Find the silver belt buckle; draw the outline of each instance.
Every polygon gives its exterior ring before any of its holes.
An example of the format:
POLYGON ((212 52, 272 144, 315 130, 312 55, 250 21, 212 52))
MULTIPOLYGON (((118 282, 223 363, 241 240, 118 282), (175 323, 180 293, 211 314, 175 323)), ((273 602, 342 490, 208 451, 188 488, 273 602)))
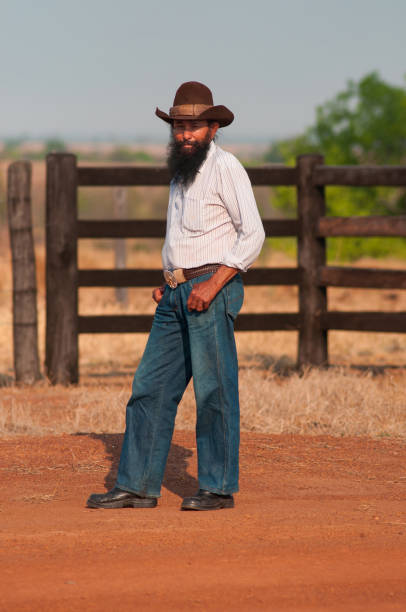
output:
POLYGON ((170 288, 175 289, 178 285, 178 283, 174 274, 172 271, 166 269, 163 271, 163 275, 165 280, 169 286, 170 288))

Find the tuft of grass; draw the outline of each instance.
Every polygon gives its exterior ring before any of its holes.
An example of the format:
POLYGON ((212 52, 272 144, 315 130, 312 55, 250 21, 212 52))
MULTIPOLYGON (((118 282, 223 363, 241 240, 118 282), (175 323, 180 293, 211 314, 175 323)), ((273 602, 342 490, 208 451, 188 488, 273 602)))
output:
POLYGON ((53 501, 55 497, 55 493, 51 493, 53 494, 39 494, 35 495, 25 496, 20 499, 26 503, 45 503, 53 501))

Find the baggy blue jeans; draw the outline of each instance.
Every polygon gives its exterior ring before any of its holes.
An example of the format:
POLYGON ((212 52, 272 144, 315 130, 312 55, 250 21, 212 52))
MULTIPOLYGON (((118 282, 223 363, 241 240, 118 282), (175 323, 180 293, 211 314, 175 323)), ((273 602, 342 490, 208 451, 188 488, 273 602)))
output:
POLYGON ((197 412, 196 431, 199 487, 217 494, 229 494, 238 491, 239 418, 238 367, 234 333, 234 321, 243 303, 244 292, 242 279, 239 273, 230 280, 216 296, 206 311, 187 311, 187 300, 194 284, 210 278, 210 273, 180 284, 175 290, 167 286, 156 310, 151 331, 142 359, 134 377, 132 392, 126 411, 126 426, 117 479, 117 487, 147 497, 159 497, 167 458, 170 447, 178 405, 192 376, 194 385, 197 412))

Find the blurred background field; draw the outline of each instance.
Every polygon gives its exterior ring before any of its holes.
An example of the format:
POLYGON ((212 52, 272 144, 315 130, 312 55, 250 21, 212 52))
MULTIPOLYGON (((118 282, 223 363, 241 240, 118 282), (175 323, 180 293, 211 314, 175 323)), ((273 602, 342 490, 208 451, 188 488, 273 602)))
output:
MULTIPOLYGON (((240 368, 242 429, 263 432, 329 433, 336 435, 406 436, 406 403, 404 389, 406 378, 406 334, 329 332, 330 369, 299 373, 296 368, 297 332, 242 332, 237 334, 240 368)), ((0 256, 0 430, 3 434, 96 431, 118 432, 123 430, 126 401, 130 392, 132 376, 142 355, 147 334, 81 335, 80 340, 80 385, 72 388, 50 387, 45 379, 33 387, 14 387, 13 377, 11 264, 4 205, 6 161, 1 164, 2 218, 0 256)), ((45 314, 44 190, 44 161, 33 161, 33 203, 38 292, 39 336, 41 364, 44 359, 45 314)), ((80 288, 80 314, 153 313, 154 307, 150 289, 128 289, 128 304, 118 304, 114 289, 80 288)), ((328 288, 329 309, 406 311, 406 291, 328 288)), ((247 287, 243 312, 295 312, 297 308, 297 291, 296 287, 278 286, 274 287, 247 287)), ((164 218, 167 204, 167 188, 133 188, 128 190, 129 209, 131 218, 164 218)), ((80 189, 79 204, 81 218, 113 218, 113 191, 108 188, 80 189)), ((79 268, 114 268, 113 240, 81 240, 79 244, 79 268)), ((138 240, 127 240, 127 266, 160 268, 161 240, 138 240)), ((268 239, 256 266, 296 266, 294 241, 268 239)), ((193 388, 189 385, 178 412, 177 427, 194 428, 194 409, 193 388)), ((273 206, 274 189, 262 187, 255 190, 263 219, 281 215, 273 206)), ((406 260, 391 257, 376 259, 364 256, 356 260, 356 266, 406 269, 406 260)))

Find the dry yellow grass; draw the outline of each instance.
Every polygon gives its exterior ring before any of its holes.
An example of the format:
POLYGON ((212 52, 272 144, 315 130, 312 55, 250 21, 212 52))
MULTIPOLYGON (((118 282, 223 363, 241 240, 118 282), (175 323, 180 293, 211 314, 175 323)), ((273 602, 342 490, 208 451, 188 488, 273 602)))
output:
MULTIPOLYGON (((406 335, 345 332, 329 332, 330 369, 324 370, 310 370, 301 375, 294 369, 297 346, 296 332, 237 333, 240 368, 241 418, 242 429, 263 432, 329 433, 335 435, 378 435, 406 436, 406 402, 404 394, 406 355, 406 335)), ((81 384, 74 388, 51 387, 44 381, 31 388, 4 386, 0 391, 0 433, 36 433, 92 431, 97 432, 118 432, 123 430, 125 406, 130 390, 132 375, 141 357, 147 336, 143 334, 87 335, 80 337, 80 362, 81 384)), ((7 235, 3 231, 0 250, 0 382, 11 383, 13 375, 12 359, 11 266, 7 235)), ((80 314, 101 314, 154 312, 150 289, 130 289, 128 307, 116 303, 114 289, 80 289, 80 314)), ((406 310, 406 291, 329 289, 329 308, 343 310, 406 310)), ((295 287, 246 288, 245 312, 297 311, 297 291, 295 287)), ((100 244, 82 241, 79 252, 80 267, 113 267, 113 253, 107 240, 100 244)), ((42 244, 37 244, 39 334, 41 362, 44 358, 44 250, 42 244)), ((156 240, 142 249, 132 247, 129 252, 128 266, 160 267, 159 245, 156 240)), ((194 406, 193 391, 191 386, 186 392, 178 413, 177 426, 181 428, 194 428, 194 406)), ((261 264, 295 266, 294 261, 279 253, 270 253, 261 264)), ((406 263, 394 261, 379 262, 364 260, 356 265, 379 267, 406 268, 406 263)))
MULTIPOLYGON (((284 378, 269 369, 242 366, 240 372, 241 418, 242 430, 272 433, 285 433, 388 436, 406 437, 406 404, 404 394, 405 375, 394 373, 377 376, 370 372, 362 373, 345 368, 333 368, 326 370, 310 370, 302 375, 295 372, 284 378)), ((98 433, 107 432, 114 433, 123 431, 125 422, 125 407, 131 384, 131 376, 120 376, 104 379, 97 375, 78 386, 70 388, 49 387, 44 382, 32 388, 7 387, 1 390, 0 433, 37 434, 91 432, 98 433)), ((177 427, 184 429, 194 429, 195 415, 193 390, 191 385, 187 390, 180 406, 177 418, 177 427)))

